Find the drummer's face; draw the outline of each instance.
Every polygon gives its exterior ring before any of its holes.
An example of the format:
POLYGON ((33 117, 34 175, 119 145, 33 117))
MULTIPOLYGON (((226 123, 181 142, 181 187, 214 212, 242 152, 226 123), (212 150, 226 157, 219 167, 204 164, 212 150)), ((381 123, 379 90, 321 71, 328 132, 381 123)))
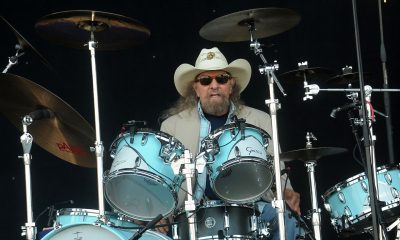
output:
POLYGON ((219 116, 223 115, 227 113, 229 109, 230 97, 235 81, 228 72, 221 70, 214 70, 200 73, 195 79, 193 86, 196 93, 200 100, 203 111, 209 114, 219 116))

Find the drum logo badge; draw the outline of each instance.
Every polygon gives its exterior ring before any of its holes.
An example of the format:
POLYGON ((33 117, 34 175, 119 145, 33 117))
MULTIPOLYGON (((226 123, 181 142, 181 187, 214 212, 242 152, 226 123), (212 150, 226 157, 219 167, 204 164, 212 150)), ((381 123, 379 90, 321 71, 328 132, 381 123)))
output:
POLYGON ((215 218, 211 217, 207 217, 205 220, 205 227, 208 228, 213 228, 215 226, 216 222, 215 218))

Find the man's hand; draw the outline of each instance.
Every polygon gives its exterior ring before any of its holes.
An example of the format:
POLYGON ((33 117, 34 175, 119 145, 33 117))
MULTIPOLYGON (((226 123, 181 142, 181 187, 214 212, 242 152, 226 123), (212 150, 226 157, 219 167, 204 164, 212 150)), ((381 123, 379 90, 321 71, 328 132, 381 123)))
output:
MULTIPOLYGON (((169 227, 168 226, 165 226, 161 227, 155 228, 155 230, 161 233, 165 234, 169 231, 169 227)), ((168 220, 166 219, 162 219, 154 225, 158 226, 156 225, 161 225, 168 224, 168 220)), ((138 220, 134 220, 134 223, 138 224, 142 226, 146 225, 146 222, 138 220)))
MULTIPOLYGON (((161 227, 155 228, 155 230, 161 233, 165 234, 169 231, 169 227, 167 226, 163 226, 161 227)), ((168 224, 168 220, 166 219, 161 219, 157 224, 156 222, 156 226, 159 225, 161 225, 168 224)))
POLYGON ((300 194, 292 190, 286 189, 285 188, 284 194, 284 198, 286 201, 290 209, 295 212, 299 215, 301 215, 300 206, 300 194))

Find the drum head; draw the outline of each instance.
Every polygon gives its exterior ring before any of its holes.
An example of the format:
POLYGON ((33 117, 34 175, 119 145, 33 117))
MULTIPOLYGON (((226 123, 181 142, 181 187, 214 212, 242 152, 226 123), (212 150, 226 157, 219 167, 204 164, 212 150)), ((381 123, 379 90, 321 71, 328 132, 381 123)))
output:
POLYGON ((132 173, 124 173, 110 179, 109 179, 105 185, 105 195, 109 204, 119 212, 132 218, 145 221, 149 221, 156 217, 158 214, 162 214, 163 216, 167 216, 173 212, 176 203, 176 199, 170 187, 159 179, 130 172, 132 173))
POLYGON ((271 167, 265 163, 266 162, 249 157, 245 157, 236 162, 235 160, 227 163, 225 167, 221 168, 221 172, 216 178, 213 184, 213 189, 218 196, 228 202, 239 203, 245 203, 254 201, 260 198, 262 194, 266 192, 271 187, 273 180, 273 174, 271 171, 271 167), (249 183, 253 184, 249 188, 249 183))

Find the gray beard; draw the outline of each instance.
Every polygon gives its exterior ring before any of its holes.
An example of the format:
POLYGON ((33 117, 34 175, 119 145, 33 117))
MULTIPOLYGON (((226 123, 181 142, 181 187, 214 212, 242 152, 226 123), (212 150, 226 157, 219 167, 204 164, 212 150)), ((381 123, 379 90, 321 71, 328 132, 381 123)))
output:
POLYGON ((212 102, 207 101, 201 104, 203 111, 211 115, 220 116, 226 114, 229 109, 230 102, 229 99, 223 99, 223 100, 222 104, 210 103, 212 102))

